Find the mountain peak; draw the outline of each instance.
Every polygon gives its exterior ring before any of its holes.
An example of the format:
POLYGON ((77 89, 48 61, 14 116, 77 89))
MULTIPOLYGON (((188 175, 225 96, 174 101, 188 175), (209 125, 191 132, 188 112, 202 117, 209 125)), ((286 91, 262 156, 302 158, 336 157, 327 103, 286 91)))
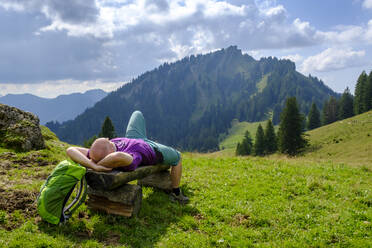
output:
POLYGON ((222 49, 227 51, 225 52, 234 53, 240 53, 241 55, 241 49, 237 49, 239 48, 235 45, 232 45, 230 46, 225 49, 222 49))
POLYGON ((117 130, 117 135, 124 135, 123 127, 134 110, 140 110, 146 118, 149 138, 170 145, 186 150, 210 151, 218 148, 218 136, 227 131, 232 119, 237 118, 242 121, 258 121, 267 119, 268 114, 279 115, 286 98, 290 96, 296 96, 303 113, 307 113, 313 101, 319 106, 334 93, 316 80, 307 77, 295 71, 295 64, 288 60, 280 60, 274 57, 263 58, 258 61, 244 53, 236 46, 229 47, 205 54, 192 55, 171 63, 166 63, 153 70, 144 73, 106 97, 72 121, 67 122, 51 127, 61 140, 75 144, 81 144, 86 140, 98 133, 105 117, 109 116, 117 130))

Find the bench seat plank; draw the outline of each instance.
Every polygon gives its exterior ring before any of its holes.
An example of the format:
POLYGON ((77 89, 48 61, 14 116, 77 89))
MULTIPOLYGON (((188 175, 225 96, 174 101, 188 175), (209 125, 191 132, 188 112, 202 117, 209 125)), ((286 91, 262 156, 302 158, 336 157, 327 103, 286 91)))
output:
POLYGON ((91 170, 87 170, 86 177, 88 185, 92 188, 98 190, 112 190, 117 188, 131 181, 141 179, 155 173, 169 169, 170 167, 169 165, 159 164, 158 165, 144 166, 138 168, 134 171, 130 172, 125 172, 117 170, 110 172, 98 172, 91 170))

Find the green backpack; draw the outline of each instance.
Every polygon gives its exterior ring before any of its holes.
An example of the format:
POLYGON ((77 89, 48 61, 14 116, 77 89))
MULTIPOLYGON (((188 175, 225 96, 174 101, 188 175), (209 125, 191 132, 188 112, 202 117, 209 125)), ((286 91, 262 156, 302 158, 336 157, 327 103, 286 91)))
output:
POLYGON ((80 205, 85 201, 87 185, 85 178, 86 168, 76 163, 65 160, 58 164, 42 186, 41 185, 40 193, 37 200, 37 209, 40 216, 46 221, 53 224, 57 224, 61 222, 65 222, 80 205), (80 186, 74 199, 66 208, 65 206, 75 187, 80 181, 80 186))

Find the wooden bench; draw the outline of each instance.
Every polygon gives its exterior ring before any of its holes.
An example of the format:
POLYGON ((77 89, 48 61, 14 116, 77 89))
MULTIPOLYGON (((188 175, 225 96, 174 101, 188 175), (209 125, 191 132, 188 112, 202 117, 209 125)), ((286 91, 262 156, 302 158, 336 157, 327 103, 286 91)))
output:
POLYGON ((103 211, 109 214, 115 214, 129 217, 137 215, 140 211, 142 199, 142 186, 147 186, 156 188, 166 192, 170 192, 172 188, 169 170, 170 166, 159 164, 160 165, 145 166, 137 168, 135 171, 129 172, 118 171, 118 170, 110 172, 98 172, 87 169, 86 178, 88 185, 88 197, 87 206, 91 209, 103 211), (137 179, 137 185, 128 183, 137 179))

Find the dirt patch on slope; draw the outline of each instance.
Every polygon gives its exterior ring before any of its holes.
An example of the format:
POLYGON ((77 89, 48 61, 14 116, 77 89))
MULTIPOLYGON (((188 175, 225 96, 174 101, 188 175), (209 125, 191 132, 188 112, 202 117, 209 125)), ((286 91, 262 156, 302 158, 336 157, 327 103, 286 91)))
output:
POLYGON ((23 191, 19 190, 8 189, 6 190, 2 188, 0 188, 0 209, 10 213, 16 210, 19 210, 27 217, 35 216, 36 212, 36 201, 38 193, 38 192, 23 191))

